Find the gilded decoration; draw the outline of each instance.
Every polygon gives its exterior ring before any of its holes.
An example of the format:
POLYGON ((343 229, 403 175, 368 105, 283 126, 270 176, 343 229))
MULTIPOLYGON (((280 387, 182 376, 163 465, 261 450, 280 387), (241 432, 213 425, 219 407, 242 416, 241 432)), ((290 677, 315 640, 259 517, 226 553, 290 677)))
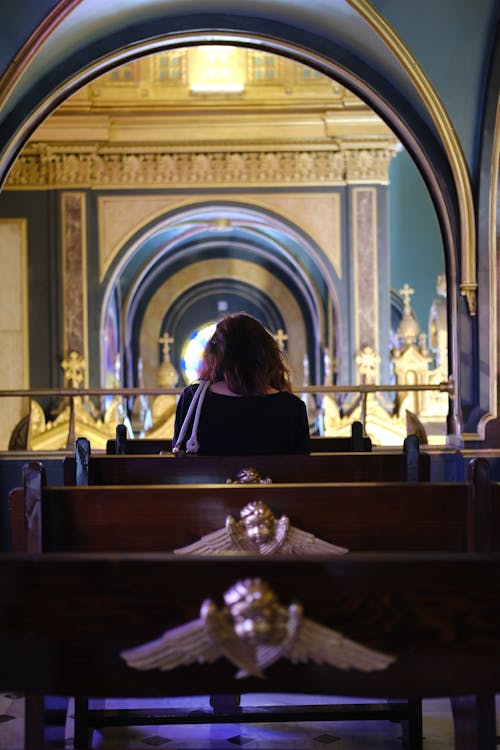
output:
POLYGON ((244 186, 334 186, 354 182, 389 184, 388 170, 395 151, 389 147, 339 150, 339 146, 309 149, 305 146, 287 149, 263 148, 256 150, 223 149, 211 151, 177 152, 163 147, 93 146, 86 144, 53 145, 41 143, 32 143, 26 147, 13 166, 6 184, 6 189, 45 189, 90 188, 94 189, 129 188, 244 186))
MULTIPOLYGON (((395 383, 402 386, 431 385, 434 389, 427 391, 401 391, 388 401, 379 393, 366 392, 358 394, 344 403, 341 408, 333 395, 327 394, 323 397, 321 409, 325 434, 342 437, 350 435, 353 421, 360 421, 363 425, 364 434, 371 438, 374 445, 399 444, 409 434, 418 434, 421 444, 431 443, 440 444, 445 442, 445 419, 449 409, 450 385, 448 379, 448 346, 446 308, 446 285, 444 275, 438 275, 437 295, 431 308, 428 333, 421 330, 410 301, 414 291, 407 282, 399 291, 404 307, 399 325, 395 332, 390 357, 395 383), (433 433, 428 435, 421 419, 433 433)), ((379 352, 366 345, 357 354, 355 359, 359 382, 367 386, 376 383, 381 359, 379 352)), ((325 386, 328 382, 331 366, 325 364, 325 386)))
POLYGON ((244 467, 237 472, 235 480, 229 476, 226 480, 226 483, 231 484, 231 483, 244 484, 267 484, 272 483, 272 478, 268 476, 264 477, 253 467, 244 467))
POLYGON ((312 534, 292 526, 288 517, 284 515, 277 518, 269 507, 261 501, 257 500, 246 504, 240 512, 239 521, 232 515, 227 516, 223 528, 205 535, 196 542, 188 546, 174 550, 175 554, 185 555, 204 554, 232 554, 241 553, 262 555, 285 554, 299 555, 316 554, 342 554, 349 552, 347 548, 337 546, 318 538, 312 534))
POLYGON ((203 600, 199 618, 164 632, 158 639, 121 652, 121 656, 129 667, 140 671, 155 669, 166 671, 191 664, 212 663, 225 656, 237 669, 235 677, 239 679, 250 677, 265 678, 265 670, 280 659, 287 659, 293 663, 309 661, 342 669, 355 669, 366 672, 385 669, 396 660, 393 656, 369 648, 347 638, 341 633, 305 617, 301 603, 293 602, 286 607, 281 604, 277 595, 266 582, 258 578, 239 580, 224 593, 224 606, 220 608, 212 599, 203 600))
MULTIPOLYGON (((73 449, 76 437, 84 435, 89 439, 93 448, 97 450, 105 450, 107 441, 115 437, 117 425, 124 422, 123 398, 116 395, 109 406, 104 410, 97 408, 89 396, 72 396, 61 398, 51 414, 53 418, 48 420, 40 404, 32 398, 29 414, 20 421, 11 438, 11 443, 15 438, 18 442, 23 438, 24 444, 12 445, 12 449, 49 450, 73 449)), ((64 388, 79 389, 86 378, 87 365, 84 357, 76 351, 70 351, 60 363, 64 374, 64 388)))

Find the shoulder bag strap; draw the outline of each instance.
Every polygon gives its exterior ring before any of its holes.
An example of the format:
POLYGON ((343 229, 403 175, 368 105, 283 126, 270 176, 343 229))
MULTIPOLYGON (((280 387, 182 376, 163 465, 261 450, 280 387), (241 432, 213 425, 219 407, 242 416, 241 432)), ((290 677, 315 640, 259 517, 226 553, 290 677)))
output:
POLYGON ((182 450, 182 445, 189 427, 193 413, 195 413, 192 430, 190 438, 186 442, 186 452, 194 453, 198 451, 199 447, 197 439, 197 432, 201 409, 204 397, 209 385, 209 381, 202 381, 196 390, 194 394, 183 422, 175 445, 172 450, 175 453, 182 450))

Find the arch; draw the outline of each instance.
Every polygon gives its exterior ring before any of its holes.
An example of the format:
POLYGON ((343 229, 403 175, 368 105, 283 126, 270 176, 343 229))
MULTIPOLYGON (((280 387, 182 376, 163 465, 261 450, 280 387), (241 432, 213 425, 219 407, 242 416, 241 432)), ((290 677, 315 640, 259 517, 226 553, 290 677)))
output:
MULTIPOLYGON (((175 300, 179 293, 194 287, 193 272, 196 279, 202 278, 206 280, 221 278, 225 270, 224 264, 216 259, 190 264, 189 270, 185 267, 169 277, 156 293, 150 297, 140 335, 140 353, 143 363, 145 379, 157 366, 157 350, 156 343, 159 321, 163 319, 165 310, 164 298, 175 300)), ((306 327, 300 308, 285 284, 279 283, 267 273, 263 274, 268 277, 268 287, 272 286, 275 299, 281 312, 286 328, 295 328, 296 332, 295 341, 291 341, 288 350, 288 357, 295 382, 299 382, 304 352, 301 345, 306 341, 306 327)), ((248 284, 256 286, 259 278, 262 278, 262 271, 253 264, 247 261, 238 260, 234 262, 236 278, 245 279, 248 284)))
MULTIPOLYGON (((248 36, 256 20, 260 23, 263 16, 255 10, 246 15, 240 2, 238 20, 218 13, 216 4, 210 3, 211 14, 203 15, 203 27, 196 12, 205 13, 209 5, 203 0, 197 0, 188 18, 177 13, 172 1, 173 18, 168 19, 173 33, 162 37, 156 10, 145 2, 136 10, 144 24, 143 33, 148 24, 156 24, 156 33, 141 42, 129 27, 101 39, 101 47, 108 45, 111 51, 94 59, 88 67, 81 68, 82 50, 74 62, 67 52, 66 65, 74 64, 78 70, 59 89, 46 91, 46 97, 29 115, 0 153, 0 183, 20 147, 19 136, 25 141, 28 134, 22 132, 26 128, 31 132, 62 98, 112 67, 143 54, 173 46, 191 45, 204 41, 251 45, 256 44, 314 67, 341 81, 369 103, 398 132, 425 176, 435 200, 441 202, 435 181, 437 173, 422 147, 416 124, 420 120, 430 144, 434 139, 429 124, 438 134, 445 158, 450 169, 456 193, 459 225, 458 243, 462 268, 461 289, 474 313, 476 284, 474 216, 470 182, 464 156, 454 129, 437 94, 415 58, 379 12, 366 0, 332 0, 329 14, 308 6, 303 28, 310 29, 307 48, 296 44, 297 28, 290 25, 287 16, 297 16, 297 9, 283 8, 280 0, 265 4, 271 32, 268 38, 254 31, 248 36), (334 49, 325 55, 322 36, 315 37, 312 29, 334 33, 334 49), (411 109, 410 117, 399 108, 406 97, 411 109), (119 35, 124 44, 112 43, 119 35), (390 85, 389 78, 396 82, 396 88, 390 85), (371 80, 376 77, 380 90, 371 80), (206 26, 208 18, 214 22, 206 26)), ((74 18, 80 24, 86 20, 82 2, 62 0, 25 46, 26 55, 21 54, 10 68, 0 95, 0 101, 8 111, 16 84, 20 85, 32 59, 42 56, 52 38, 64 50, 64 35, 71 39, 74 34, 74 18)), ((100 19, 103 26, 110 21, 103 7, 92 8, 93 20, 100 19)), ((439 212, 444 224, 451 206, 442 201, 439 212)), ((169 12, 169 0, 165 1, 164 24, 169 12)))
MULTIPOLYGON (((109 28, 85 47, 66 52, 65 66, 55 70, 57 75, 31 78, 35 59, 42 60, 44 55, 57 48, 67 33, 84 4, 61 2, 52 17, 53 33, 49 32, 27 68, 12 68, 3 97, 7 115, 4 121, 5 146, 0 155, 0 180, 4 178, 22 145, 39 122, 67 95, 106 70, 135 56, 163 48, 217 40, 223 43, 254 44, 304 63, 340 81, 364 99, 393 127, 407 147, 422 173, 435 204, 443 235, 449 280, 450 364, 456 381, 460 378, 459 356, 460 316, 457 282, 468 303, 471 314, 475 314, 475 238, 470 185, 463 155, 458 140, 436 93, 409 52, 383 19, 366 0, 332 1, 328 14, 323 8, 302 10, 299 5, 275 1, 265 4, 265 14, 258 13, 254 3, 238 3, 238 14, 228 16, 227 7, 201 1, 191 3, 189 16, 177 15, 175 3, 162 3, 162 23, 158 24, 159 10, 144 10, 139 40, 133 23, 118 25, 112 34, 109 28), (265 17, 268 37, 257 32, 265 17), (304 41, 302 29, 307 29, 307 45, 304 41), (64 79, 55 89, 53 81, 64 79), (165 31, 166 20, 172 33, 165 31)), ((455 402, 455 422, 460 423, 458 398, 455 402)))
MULTIPOLYGON (((220 245, 222 240, 230 242, 233 254, 262 263, 274 269, 275 279, 283 278, 303 304, 311 337, 311 345, 308 351, 313 372, 320 376, 322 368, 322 347, 331 347, 338 355, 339 365, 343 366, 340 346, 325 307, 325 303, 332 306, 340 331, 347 325, 335 279, 335 270, 321 248, 288 218, 280 217, 277 213, 249 204, 210 199, 198 202, 190 201, 150 220, 150 215, 130 232, 131 237, 121 250, 117 250, 103 282, 100 322, 100 330, 104 331, 108 307, 115 302, 114 290, 126 272, 127 266, 147 243, 153 243, 154 237, 160 237, 150 251, 151 255, 135 270, 125 286, 121 281, 123 300, 122 329, 126 338, 122 344, 122 350, 127 353, 127 370, 130 378, 135 364, 129 359, 133 350, 133 337, 137 331, 138 305, 151 294, 167 275, 177 272, 178 268, 191 262, 193 252, 210 256, 212 247, 220 245), (227 235, 233 223, 238 231, 238 235, 227 235), (225 218, 221 231, 217 229, 219 217, 225 218), (319 287, 320 283, 325 285, 326 296, 319 287), (307 266, 303 259, 309 259, 307 266)), ((106 358, 101 350, 101 363, 106 358)))
MULTIPOLYGON (((243 311, 257 318, 274 335, 280 330, 285 331, 285 324, 280 310, 275 301, 267 291, 253 285, 246 279, 236 279, 232 276, 229 278, 203 279, 192 287, 180 292, 176 298, 170 301, 160 327, 162 333, 175 331, 174 340, 171 344, 170 359, 177 371, 181 373, 183 350, 185 343, 190 337, 193 331, 215 322, 226 315, 243 311)), ((133 336, 134 345, 138 338, 138 333, 133 336)), ((299 381, 294 385, 300 385, 299 381)))

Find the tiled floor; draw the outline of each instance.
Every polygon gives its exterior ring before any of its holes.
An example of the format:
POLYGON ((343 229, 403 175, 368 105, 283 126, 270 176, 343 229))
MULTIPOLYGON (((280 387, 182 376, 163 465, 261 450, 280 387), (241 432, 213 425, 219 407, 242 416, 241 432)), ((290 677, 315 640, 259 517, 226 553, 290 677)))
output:
MULTIPOLYGON (((181 725, 111 728, 93 734, 93 748, 103 750, 145 750, 149 748, 165 748, 169 750, 219 750, 244 747, 250 750, 318 750, 330 748, 337 750, 402 750, 400 724, 383 721, 355 722, 248 724, 181 725)), ((453 732, 450 705, 446 698, 423 701, 424 749, 429 750, 453 750, 453 732)), ((24 703, 22 697, 15 695, 0 695, 0 750, 23 750, 23 717, 24 703)), ((62 740, 62 731, 54 729, 48 738, 49 748, 72 748, 72 703, 70 702, 66 727, 66 741, 62 740)), ((209 710, 209 697, 193 698, 180 698, 168 702, 177 707, 191 706, 195 708, 209 710)), ((244 695, 241 704, 246 706, 263 704, 262 696, 244 695)), ((290 696, 267 696, 269 704, 291 703, 290 696)), ((301 696, 297 699, 302 703, 315 701, 310 697, 301 696)), ((500 699, 497 698, 497 717, 500 717, 500 699)), ((318 702, 327 703, 329 699, 317 697, 318 702)), ((106 707, 116 707, 116 703, 109 702, 106 707)), ((140 701, 134 700, 133 706, 140 705, 140 701)), ((150 699, 143 705, 151 705, 150 699)))

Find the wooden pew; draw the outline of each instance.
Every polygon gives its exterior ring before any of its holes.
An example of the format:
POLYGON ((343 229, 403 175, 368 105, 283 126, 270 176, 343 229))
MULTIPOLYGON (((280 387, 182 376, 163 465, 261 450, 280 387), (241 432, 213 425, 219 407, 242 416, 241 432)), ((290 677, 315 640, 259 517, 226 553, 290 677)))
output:
MULTIPOLYGON (((223 527, 227 514, 237 515, 246 502, 261 498, 272 507, 276 516, 288 514, 294 526, 314 534, 321 539, 357 550, 471 550, 480 538, 486 546, 486 533, 475 528, 489 527, 490 508, 488 464, 483 460, 470 465, 475 468, 470 483, 411 484, 281 485, 144 486, 104 487, 100 486, 43 488, 43 466, 33 463, 25 466, 25 491, 15 489, 10 496, 12 535, 17 549, 26 551, 161 552, 189 544, 205 534, 223 527)), ((410 747, 421 747, 421 725, 414 701, 408 706, 390 707, 383 708, 392 713, 387 717, 378 706, 379 717, 408 720, 410 747)))
MULTIPOLYGON (((330 558, 280 558, 236 557, 229 566, 224 558, 178 558, 166 555, 73 554, 17 555, 6 553, 0 559, 0 660, 0 689, 36 695, 142 697, 242 693, 289 693, 401 699, 452 696, 456 750, 495 750, 495 719, 493 695, 500 690, 500 556, 496 554, 356 554, 330 558), (235 679, 236 668, 224 657, 211 664, 191 664, 169 671, 132 669, 121 654, 199 617, 202 602, 208 597, 219 607, 223 606, 223 594, 237 582, 259 577, 273 589, 283 607, 288 608, 293 600, 301 604, 305 617, 363 645, 395 657, 388 668, 367 672, 308 662, 295 664, 285 657, 265 669, 266 680, 255 677, 235 679)), ((325 720, 325 711, 335 720, 335 705, 279 708, 288 721, 325 720)), ((162 723, 235 721, 235 716, 185 716, 180 709, 165 717, 162 723)), ((238 717, 239 723, 268 720, 268 708, 243 708, 238 717)), ((43 748, 42 729, 36 722, 30 726, 29 750, 43 748)), ((99 727, 111 722, 106 714, 91 711, 90 722, 99 727)))
MULTIPOLYGON (((106 446, 106 453, 111 455, 122 454, 148 454, 169 453, 172 449, 172 439, 136 439, 128 438, 126 425, 117 425, 115 439, 108 439, 106 446)), ((342 437, 327 437, 311 436, 311 452, 363 452, 372 450, 372 442, 370 438, 363 435, 363 427, 361 422, 357 421, 352 423, 350 436, 342 437)))
POLYGON ((20 551, 118 551, 122 552, 169 551, 193 543, 202 536, 222 528, 228 515, 238 517, 242 508, 250 502, 260 500, 270 507, 276 517, 287 515, 294 526, 328 542, 358 551, 461 551, 490 548, 493 511, 488 466, 484 458, 471 462, 471 476, 468 482, 305 483, 173 485, 104 485, 44 487, 43 467, 35 461, 25 466, 25 492, 21 487, 11 491, 9 498, 13 549, 20 551))
POLYGON ((85 437, 76 440, 75 455, 66 457, 63 462, 64 484, 138 484, 223 483, 229 478, 235 479, 238 471, 245 467, 254 467, 262 477, 270 477, 273 482, 298 482, 313 481, 317 482, 408 481, 430 480, 430 455, 420 452, 418 438, 413 435, 405 439, 403 449, 397 452, 361 452, 305 454, 232 456, 184 455, 92 455, 90 443, 85 437))
POLYGON ((372 442, 370 437, 363 435, 363 430, 361 422, 353 422, 352 427, 351 436, 340 437, 326 436, 311 436, 311 452, 347 452, 351 451, 356 452, 368 452, 372 451, 372 442))

